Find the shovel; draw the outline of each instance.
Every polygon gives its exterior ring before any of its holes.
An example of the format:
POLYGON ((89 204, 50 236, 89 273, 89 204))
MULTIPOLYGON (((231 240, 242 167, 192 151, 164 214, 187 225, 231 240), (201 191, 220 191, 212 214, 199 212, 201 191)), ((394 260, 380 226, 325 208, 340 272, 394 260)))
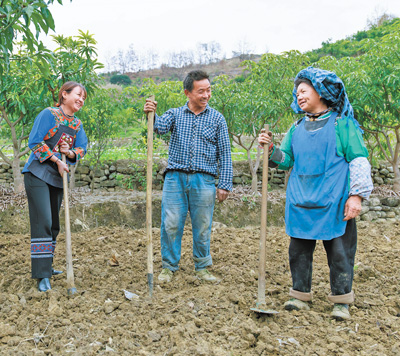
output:
MULTIPOLYGON (((77 289, 75 288, 74 279, 73 267, 72 260, 71 232, 70 227, 69 200, 68 189, 68 174, 65 170, 63 173, 63 185, 64 199, 65 221, 66 248, 66 263, 67 285, 67 294, 70 295, 77 293, 77 289)), ((62 161, 66 164, 66 155, 62 153, 62 161)))
MULTIPOLYGON (((264 144, 263 166, 262 183, 262 193, 261 216, 260 248, 259 263, 258 288, 258 299, 255 308, 250 308, 250 310, 260 313, 270 315, 279 313, 276 310, 267 309, 265 298, 265 290, 266 282, 265 278, 266 268, 266 237, 267 215, 267 206, 268 184, 268 154, 269 146, 264 144)), ((269 125, 265 125, 264 128, 265 132, 269 132, 269 125)))
MULTIPOLYGON (((146 181, 147 185, 146 194, 146 226, 147 248, 147 267, 148 271, 147 276, 149 291, 150 298, 152 298, 153 292, 153 254, 152 231, 152 177, 153 155, 153 134, 154 112, 148 112, 147 115, 147 177, 146 181)), ((149 99, 153 101, 155 100, 155 96, 153 94, 149 99)))

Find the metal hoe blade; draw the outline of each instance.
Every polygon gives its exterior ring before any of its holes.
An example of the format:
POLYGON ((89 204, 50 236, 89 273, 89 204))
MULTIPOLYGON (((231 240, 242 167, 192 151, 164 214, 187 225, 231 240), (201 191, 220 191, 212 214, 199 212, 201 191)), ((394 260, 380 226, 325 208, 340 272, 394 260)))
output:
POLYGON ((258 313, 270 315, 277 314, 280 312, 270 309, 266 309, 267 306, 264 304, 260 304, 260 305, 257 303, 255 308, 250 308, 250 310, 251 310, 258 313))

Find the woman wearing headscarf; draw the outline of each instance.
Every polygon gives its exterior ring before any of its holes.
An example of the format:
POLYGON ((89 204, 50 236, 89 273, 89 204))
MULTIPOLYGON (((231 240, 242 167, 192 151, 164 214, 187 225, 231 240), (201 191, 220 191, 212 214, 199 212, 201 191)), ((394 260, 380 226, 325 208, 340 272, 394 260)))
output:
POLYGON ((23 170, 25 187, 28 199, 31 233, 31 254, 32 278, 38 279, 38 290, 42 292, 51 289, 50 278, 63 272, 53 269, 53 260, 56 243, 56 239, 60 229, 59 214, 63 196, 63 181, 62 177, 64 172, 69 172, 68 165, 61 160, 61 153, 66 155, 67 163, 74 164, 86 154, 87 138, 81 122, 74 114, 82 108, 87 95, 86 90, 81 84, 74 82, 66 82, 59 91, 59 100, 57 106, 44 109, 35 119, 29 138, 28 145, 32 152, 23 170))
POLYGON ((349 306, 354 300, 354 293, 352 289, 354 260, 357 246, 357 233, 355 219, 361 211, 361 201, 368 198, 373 188, 371 177, 371 168, 367 159, 368 155, 362 136, 362 131, 354 116, 353 109, 348 99, 343 82, 335 73, 312 67, 308 67, 297 74, 294 82, 292 110, 305 116, 293 124, 278 149, 272 142, 272 133, 260 133, 259 143, 269 145, 270 166, 285 170, 292 169, 287 188, 285 214, 286 232, 290 236, 289 259, 293 285, 289 293, 290 298, 285 304, 285 310, 309 310, 309 303, 312 299, 311 287, 313 254, 317 240, 322 240, 327 255, 330 272, 331 293, 327 299, 333 303, 332 317, 341 320, 350 318, 349 306))

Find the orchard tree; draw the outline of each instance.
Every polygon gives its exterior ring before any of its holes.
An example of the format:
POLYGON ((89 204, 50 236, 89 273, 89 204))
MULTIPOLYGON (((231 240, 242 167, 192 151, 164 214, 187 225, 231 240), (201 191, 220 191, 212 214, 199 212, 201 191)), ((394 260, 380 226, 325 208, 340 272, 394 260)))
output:
POLYGON ((391 164, 394 174, 393 185, 394 191, 400 191, 400 90, 400 35, 400 21, 398 30, 385 36, 380 41, 364 40, 365 55, 355 58, 345 58, 338 60, 331 57, 319 61, 318 65, 326 69, 333 70, 341 77, 345 84, 348 95, 354 109, 356 117, 364 131, 369 148, 377 149, 380 156, 385 158, 391 164))
MULTIPOLYGON (((11 138, 12 144, 13 158, 11 159, 6 156, 4 151, 5 147, 0 148, 0 156, 13 167, 14 187, 16 193, 23 190, 22 176, 19 168, 20 158, 29 151, 25 144, 35 117, 40 111, 48 106, 53 106, 58 100, 58 92, 64 82, 71 80, 79 82, 87 87, 89 96, 96 84, 97 76, 95 69, 101 68, 101 64, 97 62, 93 36, 80 31, 80 35, 75 39, 70 37, 54 36, 59 46, 53 54, 40 45, 41 52, 31 57, 25 46, 12 58, 9 65, 0 75, 0 109, 1 113, 0 122, 1 136, 11 138)), ((74 164, 72 171, 77 168, 74 164)))
POLYGON ((11 61, 10 65, 0 75, 0 129, 1 137, 7 141, 11 139, 12 149, 12 157, 7 156, 5 152, 7 147, 0 147, 0 156, 4 161, 12 166, 14 181, 14 188, 16 192, 22 191, 24 186, 20 166, 20 159, 31 150, 25 145, 35 116, 43 109, 41 103, 46 102, 46 98, 40 96, 42 80, 41 81, 40 73, 33 63, 22 56, 19 60, 11 61))
MULTIPOLYGON (((122 93, 123 98, 122 100, 124 107, 130 109, 132 124, 140 124, 142 127, 140 144, 147 145, 147 125, 143 109, 146 99, 155 94, 155 99, 157 102, 157 114, 161 115, 169 109, 182 106, 186 103, 187 99, 184 94, 182 81, 164 81, 157 85, 152 79, 145 79, 142 87, 138 88, 133 86, 125 88, 122 93)), ((159 136, 167 145, 169 142, 170 134, 159 136)))
MULTIPOLYGON (((49 29, 54 31, 55 27, 53 18, 48 8, 49 5, 54 3, 54 0, 2 0, 0 8, 0 73, 4 71, 9 65, 11 56, 14 51, 14 47, 18 37, 22 35, 22 39, 26 43, 27 49, 30 53, 35 52, 41 44, 38 40, 39 34, 43 32, 47 34, 49 29), (35 34, 31 31, 35 29, 35 34)), ((62 6, 63 0, 57 0, 62 6)))
POLYGON ((46 87, 42 90, 50 90, 54 104, 58 102, 58 94, 59 90, 64 83, 68 81, 75 81, 84 85, 88 92, 88 96, 96 88, 99 80, 96 70, 103 69, 103 64, 98 62, 97 57, 97 51, 96 47, 97 42, 92 34, 78 30, 78 35, 74 36, 62 36, 64 35, 53 36, 54 41, 58 46, 53 53, 47 63, 42 60, 38 63, 42 63, 41 70, 42 75, 45 81, 46 87))
POLYGON ((359 58, 359 65, 358 70, 352 73, 348 78, 350 98, 355 110, 357 118, 362 126, 366 133, 373 137, 378 145, 381 153, 392 166, 394 174, 393 187, 395 191, 400 191, 400 90, 400 59, 399 55, 400 51, 400 25, 399 32, 384 37, 379 43, 371 43, 371 49, 364 55, 359 58))
POLYGON ((258 148, 255 163, 252 159, 251 154, 257 144, 257 137, 265 124, 269 124, 270 130, 275 133, 284 133, 293 121, 290 105, 292 101, 293 80, 298 71, 307 66, 309 58, 296 51, 290 51, 280 55, 270 54, 264 54, 259 62, 250 61, 244 61, 242 65, 247 73, 244 82, 228 81, 227 77, 220 77, 215 80, 211 105, 221 112, 226 119, 230 136, 235 143, 245 149, 252 178, 252 191, 257 192, 257 172, 260 161, 261 152, 258 148))
MULTIPOLYGON (((117 134, 121 127, 124 121, 124 117, 121 113, 121 107, 119 99, 119 91, 114 89, 97 88, 85 102, 85 106, 81 109, 79 117, 82 120, 85 131, 88 138, 88 150, 90 150, 90 156, 93 157, 92 162, 97 170, 100 166, 101 162, 101 158, 108 148, 112 145, 113 139, 117 134)), ((93 193, 94 185, 94 181, 92 181, 91 189, 93 193)))
POLYGON ((112 140, 116 135, 122 126, 123 120, 121 113, 121 104, 119 98, 119 92, 114 89, 97 88, 85 102, 85 106, 82 108, 79 116, 82 121, 88 140, 88 146, 94 159, 96 164, 100 164, 101 158, 105 151, 111 146, 112 140))

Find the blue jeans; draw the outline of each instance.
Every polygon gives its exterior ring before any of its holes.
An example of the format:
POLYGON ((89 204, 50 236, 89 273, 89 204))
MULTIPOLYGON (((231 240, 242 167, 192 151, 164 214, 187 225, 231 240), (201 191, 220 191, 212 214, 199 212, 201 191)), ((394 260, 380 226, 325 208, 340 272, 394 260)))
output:
POLYGON ((181 256, 181 245, 185 222, 189 210, 192 224, 193 244, 193 258, 195 265, 195 270, 203 269, 213 264, 210 252, 211 227, 216 195, 215 178, 209 174, 201 173, 188 173, 177 171, 170 171, 166 173, 163 189, 161 216, 161 244, 162 268, 167 268, 174 272, 179 269, 179 263, 181 256))

